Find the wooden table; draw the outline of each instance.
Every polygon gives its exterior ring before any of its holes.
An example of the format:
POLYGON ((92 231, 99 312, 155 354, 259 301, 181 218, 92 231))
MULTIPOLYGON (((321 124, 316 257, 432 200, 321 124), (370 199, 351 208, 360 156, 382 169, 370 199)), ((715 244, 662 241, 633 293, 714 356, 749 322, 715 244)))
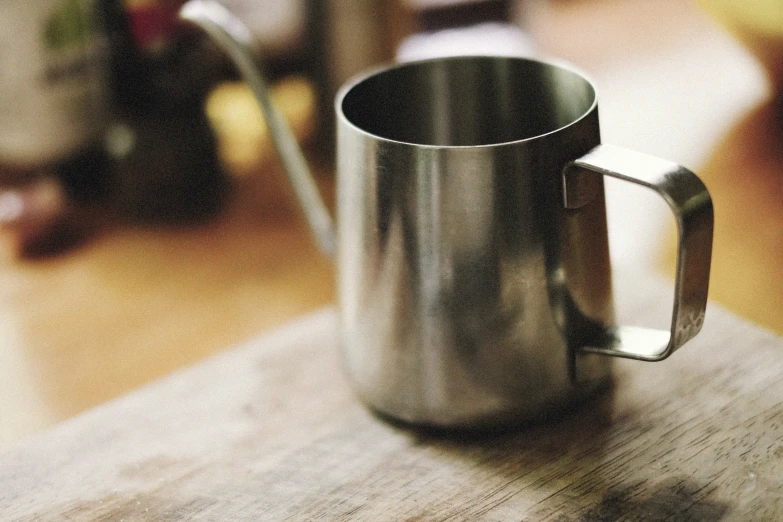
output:
MULTIPOLYGON (((700 336, 661 364, 620 361, 614 390, 549 423, 506 434, 463 436, 420 433, 392 426, 370 414, 351 393, 339 370, 335 311, 325 309, 81 415, 0 454, 0 519, 5 521, 116 520, 364 520, 515 520, 547 521, 662 520, 782 520, 783 511, 783 340, 713 306, 700 336)), ((617 305, 628 317, 646 324, 671 295, 666 281, 621 274, 636 291, 623 293, 617 305)))

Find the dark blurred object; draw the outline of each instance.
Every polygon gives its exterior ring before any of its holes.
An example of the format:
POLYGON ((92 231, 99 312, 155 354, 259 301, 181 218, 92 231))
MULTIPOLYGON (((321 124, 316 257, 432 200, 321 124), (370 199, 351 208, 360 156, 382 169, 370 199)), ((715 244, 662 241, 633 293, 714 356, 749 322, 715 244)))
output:
POLYGON ((82 204, 95 202, 105 195, 108 184, 107 163, 102 146, 102 138, 108 122, 105 41, 96 6, 92 1, 47 0, 38 2, 7 1, 0 3, 0 99, 0 217, 4 238, 10 240, 14 253, 52 252, 68 246, 70 235, 64 233, 74 208, 82 204))
POLYGON ((222 78, 226 76, 229 65, 219 52, 198 32, 177 20, 177 12, 184 0, 103 0, 105 21, 110 44, 111 84, 114 100, 118 111, 175 113, 198 109, 209 90, 222 78))
POLYGON ((18 186, 5 186, 0 191, 0 230, 10 231, 10 250, 14 256, 35 257, 55 253, 71 245, 79 236, 78 227, 74 227, 69 214, 69 203, 62 185, 53 175, 41 175, 30 181, 18 186))
POLYGON ((182 0, 103 0, 104 17, 110 42, 111 90, 113 94, 115 120, 108 134, 107 147, 112 157, 115 176, 113 197, 121 214, 137 222, 181 224, 210 217, 220 210, 228 192, 229 182, 222 170, 217 153, 215 139, 204 111, 204 101, 210 89, 229 74, 230 69, 221 54, 199 33, 179 22, 176 15, 182 0))
POLYGON ((505 22, 511 19, 513 3, 511 0, 406 0, 410 9, 417 13, 419 31, 435 31, 472 25, 489 22, 505 22))
POLYGON ((511 0, 402 0, 412 18, 414 33, 401 40, 397 52, 397 60, 408 61, 449 56, 479 54, 513 56, 528 56, 534 54, 532 41, 516 22, 517 16, 516 3, 511 0))

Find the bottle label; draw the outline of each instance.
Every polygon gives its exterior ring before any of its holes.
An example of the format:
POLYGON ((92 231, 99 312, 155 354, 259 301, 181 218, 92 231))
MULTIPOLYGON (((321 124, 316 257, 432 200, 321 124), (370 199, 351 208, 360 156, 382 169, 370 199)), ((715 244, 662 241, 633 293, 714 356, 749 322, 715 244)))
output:
POLYGON ((6 0, 0 3, 0 89, 0 163, 21 166, 39 166, 61 160, 87 147, 100 138, 108 120, 107 45, 96 16, 96 3, 92 0, 39 0, 35 2, 6 0))

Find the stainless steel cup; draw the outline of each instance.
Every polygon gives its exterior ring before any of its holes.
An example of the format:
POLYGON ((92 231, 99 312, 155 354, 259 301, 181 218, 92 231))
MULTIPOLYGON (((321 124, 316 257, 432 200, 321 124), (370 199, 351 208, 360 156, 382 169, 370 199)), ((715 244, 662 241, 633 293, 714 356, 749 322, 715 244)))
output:
POLYGON ((707 189, 693 173, 673 163, 600 143, 596 93, 590 82, 569 67, 529 59, 500 57, 459 57, 411 63, 371 72, 344 87, 337 96, 337 240, 300 155, 269 99, 252 60, 236 49, 243 35, 219 30, 229 24, 212 24, 190 15, 227 48, 254 89, 280 145, 279 150, 315 232, 327 250, 336 245, 341 345, 347 376, 361 399, 380 413, 407 423, 442 428, 491 428, 531 421, 585 397, 610 379, 611 355, 654 361, 667 357, 700 330, 706 305, 714 212, 707 189), (611 176, 652 188, 666 200, 678 220, 679 252, 671 330, 663 331, 617 325, 614 320, 602 176, 611 176))

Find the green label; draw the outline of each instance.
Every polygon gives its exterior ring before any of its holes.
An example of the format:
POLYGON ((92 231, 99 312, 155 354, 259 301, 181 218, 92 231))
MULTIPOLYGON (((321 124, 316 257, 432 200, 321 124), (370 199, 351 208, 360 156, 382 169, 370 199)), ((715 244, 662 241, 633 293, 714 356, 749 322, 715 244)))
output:
POLYGON ((64 0, 49 16, 44 25, 43 36, 46 48, 52 51, 61 51, 66 49, 85 45, 95 33, 95 21, 89 0, 64 0))
POLYGON ((99 25, 96 17, 94 0, 59 0, 54 8, 49 12, 44 21, 41 34, 45 50, 43 74, 42 81, 49 85, 65 83, 100 81, 102 69, 105 65, 104 48, 99 25))

